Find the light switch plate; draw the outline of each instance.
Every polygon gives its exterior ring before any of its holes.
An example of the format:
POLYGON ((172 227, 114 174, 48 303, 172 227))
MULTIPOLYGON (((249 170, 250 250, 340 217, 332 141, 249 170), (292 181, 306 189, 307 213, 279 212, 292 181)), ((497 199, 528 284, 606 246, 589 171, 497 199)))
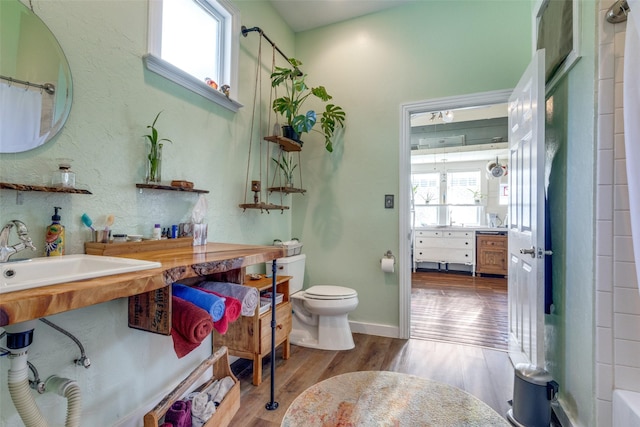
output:
POLYGON ((386 194, 388 195, 385 195, 385 208, 390 209, 394 207, 394 195, 390 194, 386 194))

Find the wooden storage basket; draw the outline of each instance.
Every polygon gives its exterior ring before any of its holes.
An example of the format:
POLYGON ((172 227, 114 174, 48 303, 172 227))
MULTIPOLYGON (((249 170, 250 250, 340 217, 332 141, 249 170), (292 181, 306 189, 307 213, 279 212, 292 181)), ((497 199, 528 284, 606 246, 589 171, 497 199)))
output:
POLYGON ((238 380, 231 371, 228 358, 227 347, 223 346, 205 360, 195 369, 175 388, 167 395, 162 400, 155 408, 144 416, 144 427, 158 427, 160 419, 164 416, 171 406, 178 400, 182 398, 191 385, 201 377, 210 366, 213 368, 213 378, 198 388, 198 390, 202 390, 209 386, 213 381, 229 376, 234 380, 235 384, 229 391, 215 411, 213 415, 204 425, 204 427, 210 427, 227 426, 238 410, 240 405, 240 385, 238 380))

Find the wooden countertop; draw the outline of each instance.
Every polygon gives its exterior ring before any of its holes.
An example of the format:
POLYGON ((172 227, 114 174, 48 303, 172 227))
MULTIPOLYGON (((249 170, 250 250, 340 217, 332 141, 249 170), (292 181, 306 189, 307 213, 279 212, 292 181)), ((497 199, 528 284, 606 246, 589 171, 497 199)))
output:
POLYGON ((0 294, 0 326, 31 320, 75 309, 160 289, 180 279, 223 272, 273 260, 285 256, 285 249, 280 247, 219 243, 208 243, 207 245, 182 247, 141 252, 117 254, 117 256, 160 262, 162 267, 153 269, 89 279, 31 289, 0 294))

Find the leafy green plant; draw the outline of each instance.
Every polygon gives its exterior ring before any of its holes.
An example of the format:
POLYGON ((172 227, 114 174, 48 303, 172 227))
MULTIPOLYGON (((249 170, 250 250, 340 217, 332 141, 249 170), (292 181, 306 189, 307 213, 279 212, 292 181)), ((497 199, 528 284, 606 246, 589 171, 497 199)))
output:
POLYGON ((478 203, 484 198, 487 197, 481 191, 468 188, 469 191, 472 192, 473 196, 475 202, 478 203))
POLYGON ((289 186, 293 186, 293 172, 297 166, 297 164, 293 165, 293 159, 290 152, 286 155, 282 155, 280 160, 276 159, 277 158, 272 158, 273 162, 280 168, 285 178, 285 183, 289 186))
POLYGON ((429 192, 425 195, 421 195, 425 202, 426 203, 430 203, 435 197, 433 193, 429 192))
MULTIPOLYGON (((307 75, 300 72, 299 67, 303 63, 294 58, 289 58, 292 68, 277 67, 271 75, 272 88, 284 85, 287 94, 273 100, 272 109, 286 118, 288 125, 292 127, 299 135, 305 132, 309 133, 317 123, 317 113, 313 110, 303 111, 302 106, 311 94, 326 103, 333 98, 328 94, 324 86, 309 87, 305 82, 307 75)), ((343 127, 346 115, 343 109, 335 104, 330 103, 325 106, 325 110, 321 113, 320 120, 321 132, 325 138, 325 147, 329 153, 333 151, 332 137, 338 127, 343 127)))
POLYGON ((149 162, 148 167, 148 172, 146 178, 148 182, 160 182, 160 168, 162 145, 162 141, 173 142, 169 139, 165 138, 159 139, 158 131, 155 126, 158 119, 162 111, 160 111, 155 118, 152 124, 146 127, 151 130, 150 134, 143 135, 150 143, 150 149, 147 157, 149 162))

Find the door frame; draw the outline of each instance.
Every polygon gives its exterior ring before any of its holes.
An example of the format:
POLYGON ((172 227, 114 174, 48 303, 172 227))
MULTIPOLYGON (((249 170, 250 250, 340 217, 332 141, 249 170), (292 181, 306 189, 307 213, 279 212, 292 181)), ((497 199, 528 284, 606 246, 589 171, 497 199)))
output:
POLYGON ((412 269, 411 256, 411 247, 412 231, 410 222, 411 166, 411 126, 410 119, 412 114, 425 112, 457 109, 492 104, 507 103, 512 92, 512 89, 494 91, 440 98, 401 104, 400 109, 399 177, 399 261, 399 321, 398 334, 400 339, 406 339, 410 338, 411 304, 411 273, 412 269))

